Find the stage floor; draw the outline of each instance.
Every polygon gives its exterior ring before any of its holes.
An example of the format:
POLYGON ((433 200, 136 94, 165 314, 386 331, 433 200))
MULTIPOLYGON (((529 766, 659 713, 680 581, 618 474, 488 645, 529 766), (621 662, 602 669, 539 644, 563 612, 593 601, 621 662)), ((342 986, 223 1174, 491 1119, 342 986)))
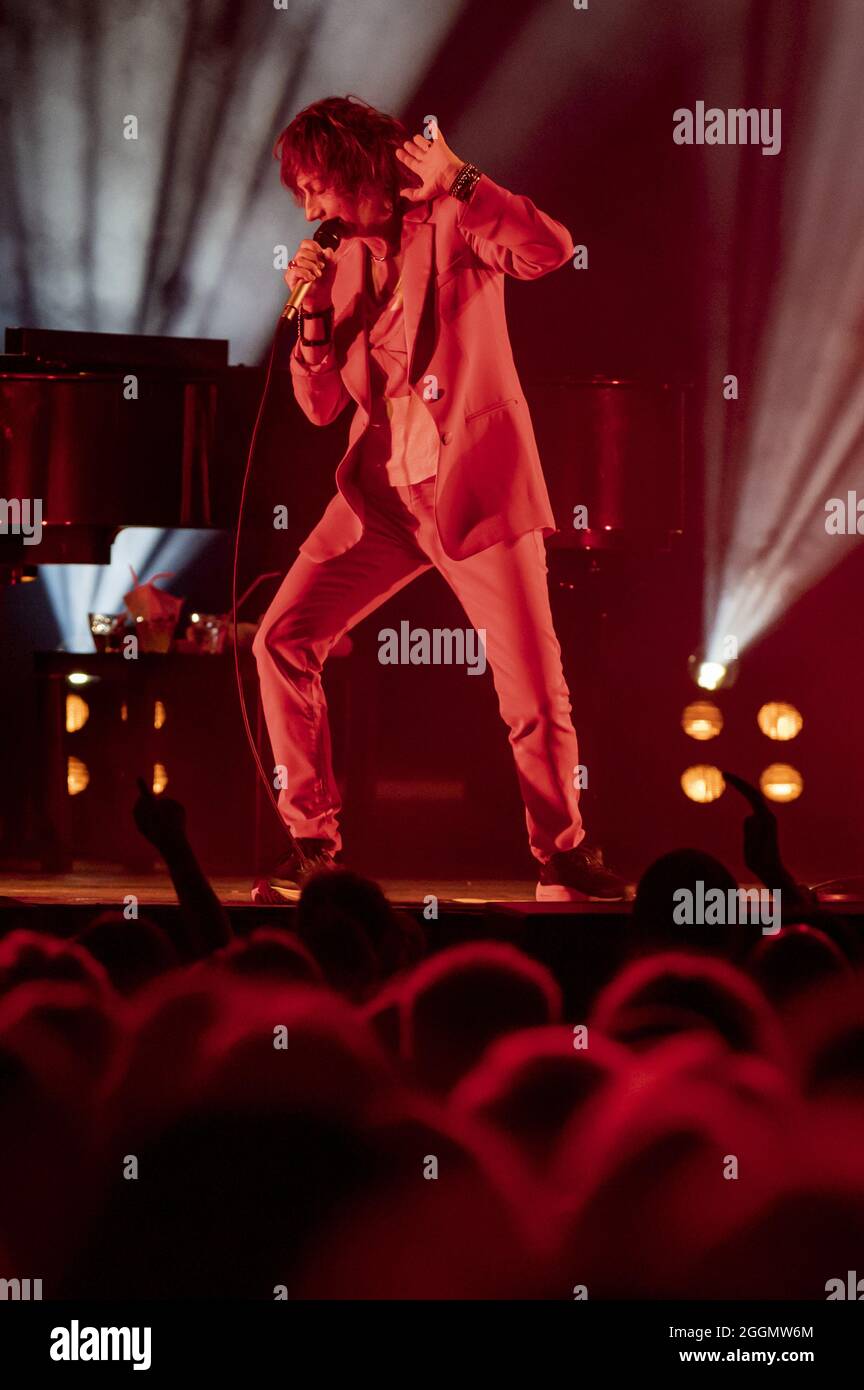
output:
MULTIPOLYGON (((134 894, 142 905, 171 905, 176 903, 174 888, 167 873, 139 874, 88 866, 65 875, 42 875, 31 873, 0 873, 0 896, 26 904, 57 904, 107 906, 120 904, 126 895, 134 894)), ((395 904, 421 908, 428 895, 435 895, 441 904, 450 903, 466 906, 499 903, 535 902, 535 884, 530 881, 498 879, 451 880, 385 878, 378 880, 387 896, 395 904)), ((210 882, 221 901, 228 906, 249 905, 251 878, 212 875, 210 882)))
MULTIPOLYGON (((0 905, 48 906, 118 908, 129 894, 135 895, 142 907, 177 906, 174 887, 167 873, 125 873, 113 866, 81 865, 69 874, 47 874, 35 872, 0 872, 0 905)), ((378 878, 392 905, 421 911, 431 894, 438 898, 439 909, 463 912, 495 906, 505 909, 510 905, 538 909, 533 882, 523 878, 378 878)), ((210 873, 210 885, 226 908, 253 908, 249 895, 252 878, 210 873)), ((629 913, 629 902, 590 902, 582 903, 543 903, 543 911, 557 913, 629 913)), ((260 908, 261 912, 272 912, 273 908, 260 908)))
MULTIPOLYGON (((121 907, 128 895, 134 895, 142 907, 169 909, 178 905, 174 889, 168 873, 123 871, 114 865, 80 864, 69 874, 49 875, 36 870, 0 871, 0 909, 62 907, 76 910, 84 908, 109 909, 121 907)), ((633 902, 536 903, 534 881, 500 878, 451 879, 382 877, 377 879, 391 903, 420 914, 433 894, 442 913, 470 916, 491 908, 501 913, 591 916, 619 916, 628 921, 633 902)), ((254 906, 250 899, 250 876, 210 875, 209 880, 220 901, 235 914, 273 912, 274 908, 254 906)), ((822 910, 862 918, 864 905, 857 894, 855 898, 822 899, 822 910)), ((741 884, 745 888, 759 885, 741 884)))

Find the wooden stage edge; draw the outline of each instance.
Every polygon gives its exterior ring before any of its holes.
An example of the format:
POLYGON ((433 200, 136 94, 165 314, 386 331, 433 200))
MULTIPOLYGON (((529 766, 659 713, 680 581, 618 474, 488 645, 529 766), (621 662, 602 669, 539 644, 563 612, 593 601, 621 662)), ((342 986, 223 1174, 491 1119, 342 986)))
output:
MULTIPOLYGON (((82 866, 70 874, 53 876, 34 872, 0 873, 0 929, 7 931, 12 924, 46 927, 49 915, 62 932, 74 932, 102 911, 119 911, 134 897, 139 911, 157 919, 178 909, 171 879, 164 873, 124 872, 108 866, 82 866)), ((507 927, 532 918, 535 923, 568 920, 586 927, 592 922, 607 928, 630 924, 631 902, 536 903, 532 881, 496 879, 452 880, 383 878, 378 880, 392 904, 428 923, 447 920, 449 927, 480 928, 482 923, 507 933, 507 927), (434 897, 437 916, 431 915, 430 899, 434 897)), ((250 878, 213 875, 210 882, 235 924, 248 930, 268 920, 279 920, 289 925, 296 906, 287 902, 284 907, 256 906, 249 901, 250 878)), ((824 903, 825 910, 856 919, 856 926, 864 926, 864 902, 824 903)), ((701 934, 699 928, 681 928, 682 937, 701 934)), ((759 929, 725 928, 737 932, 759 929)))
MULTIPOLYGON (((74 916, 93 916, 101 910, 120 909, 133 895, 142 912, 176 908, 178 902, 168 874, 147 874, 87 868, 61 876, 27 873, 0 873, 0 914, 31 909, 74 910, 74 916)), ((498 880, 381 879, 377 880, 394 906, 422 916, 434 897, 439 916, 484 916, 490 913, 589 915, 629 916, 630 903, 537 904, 532 881, 498 880)), ((209 879, 220 900, 232 914, 264 915, 281 912, 279 908, 255 906, 250 900, 250 878, 213 875, 209 879)), ((293 912, 293 905, 286 903, 287 912, 293 912)))

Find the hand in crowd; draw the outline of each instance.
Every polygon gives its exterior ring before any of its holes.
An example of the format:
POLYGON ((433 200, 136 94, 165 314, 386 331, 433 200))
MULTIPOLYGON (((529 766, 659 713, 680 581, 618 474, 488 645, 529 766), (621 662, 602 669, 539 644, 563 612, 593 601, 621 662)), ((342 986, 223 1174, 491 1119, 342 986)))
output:
POLYGON ((783 866, 780 853, 776 817, 770 809, 761 791, 736 774, 723 771, 724 780, 738 791, 752 807, 752 814, 746 817, 743 824, 743 853, 747 868, 767 886, 776 887, 779 879, 787 877, 787 872, 783 866))
POLYGON ((797 909, 816 905, 815 897, 805 885, 799 884, 783 864, 779 844, 777 819, 760 790, 736 774, 724 770, 723 778, 742 795, 753 809, 743 822, 743 853, 746 866, 766 887, 783 892, 787 909, 797 909))
POLYGON ((136 779, 140 795, 133 808, 133 816, 137 827, 144 837, 162 853, 186 843, 185 809, 178 801, 162 796, 155 796, 141 777, 136 779))

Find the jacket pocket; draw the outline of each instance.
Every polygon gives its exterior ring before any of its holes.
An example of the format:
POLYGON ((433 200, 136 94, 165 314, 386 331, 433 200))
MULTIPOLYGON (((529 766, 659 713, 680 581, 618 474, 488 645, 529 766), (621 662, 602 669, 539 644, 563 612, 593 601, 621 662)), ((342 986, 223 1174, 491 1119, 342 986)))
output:
POLYGON ((464 418, 466 422, 473 420, 499 409, 518 403, 518 398, 505 398, 486 407, 467 413, 464 418))

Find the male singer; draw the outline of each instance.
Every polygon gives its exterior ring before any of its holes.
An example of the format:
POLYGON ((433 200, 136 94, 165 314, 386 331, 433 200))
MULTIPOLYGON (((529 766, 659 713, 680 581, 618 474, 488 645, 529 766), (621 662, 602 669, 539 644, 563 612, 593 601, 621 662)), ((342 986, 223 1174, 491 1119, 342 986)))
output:
POLYGON ((337 492, 306 541, 261 623, 254 645, 265 715, 276 765, 286 771, 278 805, 285 822, 303 848, 252 887, 255 901, 278 902, 297 895, 308 864, 330 866, 341 847, 338 791, 333 772, 321 667, 339 637, 432 565, 453 589, 474 629, 486 631, 486 653, 515 759, 541 900, 620 899, 626 886, 586 844, 579 808, 577 742, 549 604, 544 534, 556 530, 529 415, 510 349, 504 307, 504 276, 532 280, 564 266, 573 255, 572 237, 563 226, 455 155, 436 126, 410 140, 402 123, 357 99, 332 97, 301 110, 276 142, 282 180, 313 223, 337 217, 343 228, 336 251, 302 240, 284 277, 291 288, 308 282, 289 363, 296 397, 311 422, 325 427, 354 401, 348 447, 336 471, 337 492))

